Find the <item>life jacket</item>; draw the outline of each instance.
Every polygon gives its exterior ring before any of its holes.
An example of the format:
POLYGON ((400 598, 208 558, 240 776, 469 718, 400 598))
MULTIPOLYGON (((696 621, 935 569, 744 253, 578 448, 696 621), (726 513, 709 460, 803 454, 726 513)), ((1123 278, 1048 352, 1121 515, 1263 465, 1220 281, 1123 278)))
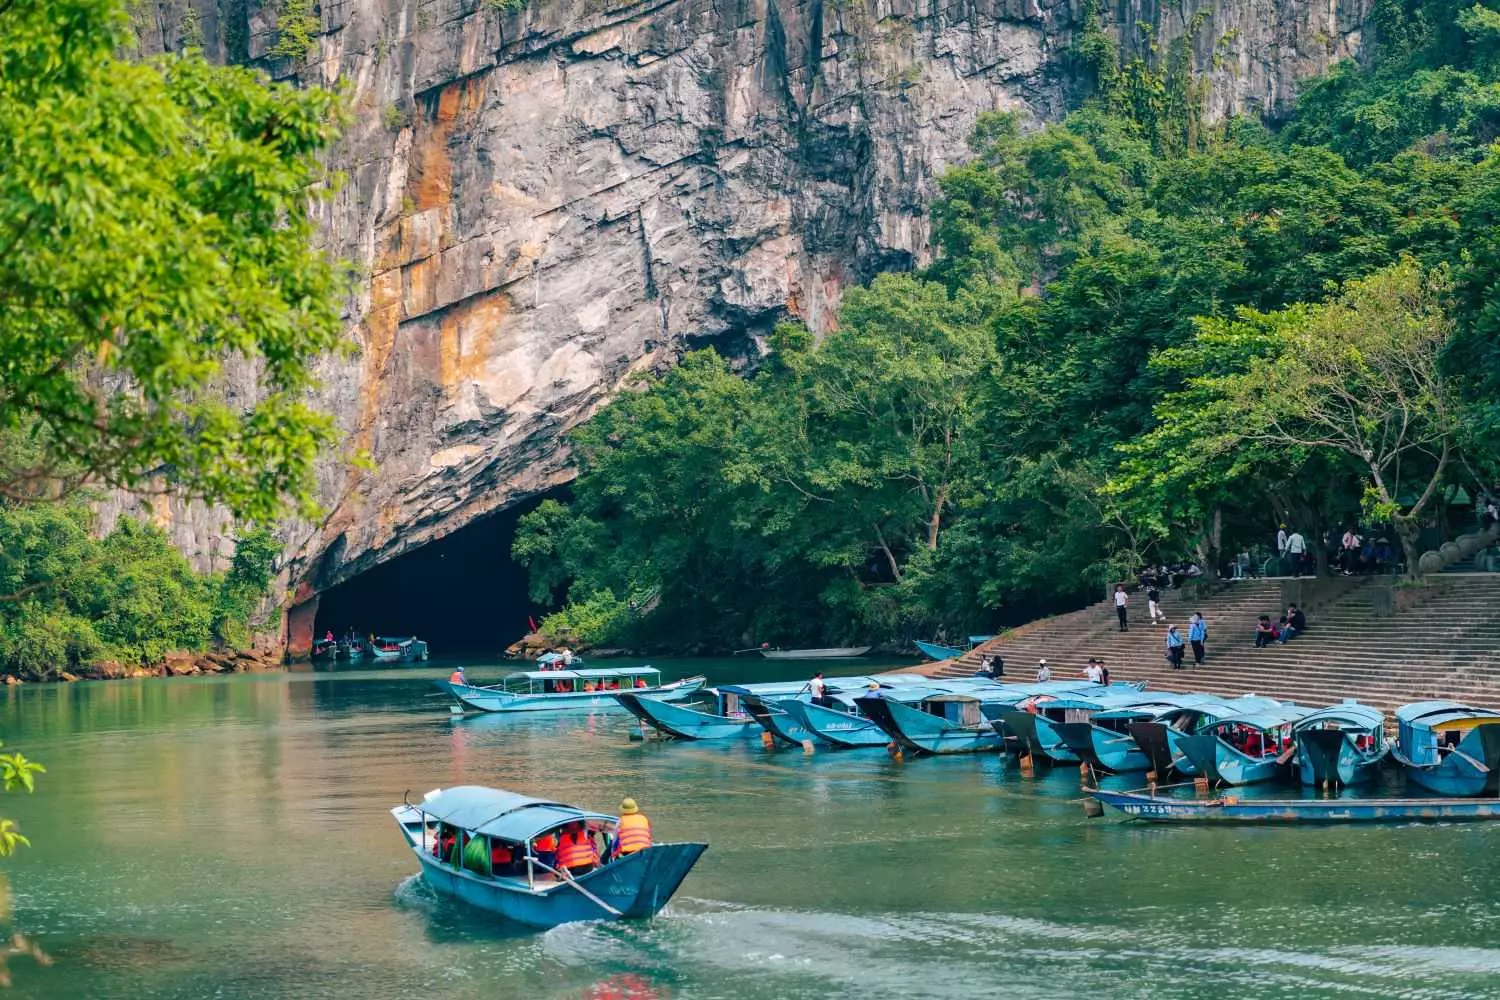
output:
POLYGON ((647 682, 643 679, 637 678, 634 683, 634 688, 644 688, 648 687, 647 682))
POLYGON ((637 813, 620 816, 618 827, 618 842, 617 853, 622 856, 632 854, 651 846, 652 838, 649 820, 645 815, 637 813))
POLYGON ((599 860, 598 853, 592 839, 584 831, 571 835, 564 835, 558 851, 557 862, 560 867, 569 868, 586 868, 597 864, 599 860))
POLYGON ((533 849, 538 852, 549 853, 555 853, 558 849, 558 837, 556 833, 549 833, 537 838, 533 841, 533 849))
POLYGON ((455 671, 450 675, 449 680, 450 683, 463 685, 467 683, 461 671, 455 671))
POLYGON ((513 859, 513 854, 510 848, 501 842, 493 840, 491 842, 491 864, 492 868, 512 863, 513 859))

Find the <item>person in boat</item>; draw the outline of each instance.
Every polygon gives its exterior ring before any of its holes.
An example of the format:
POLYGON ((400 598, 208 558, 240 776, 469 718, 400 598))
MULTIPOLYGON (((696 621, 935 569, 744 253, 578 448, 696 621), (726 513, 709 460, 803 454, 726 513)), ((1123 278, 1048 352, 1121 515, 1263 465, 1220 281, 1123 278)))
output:
POLYGON ((562 657, 561 662, 563 668, 570 667, 574 662, 575 658, 573 653, 569 647, 562 647, 559 651, 562 657))
POLYGON ((1081 673, 1090 682, 1096 684, 1102 683, 1102 674, 1096 658, 1090 657, 1085 668, 1081 673))
POLYGON ((590 680, 584 682, 583 687, 583 691, 589 693, 595 692, 597 690, 595 682, 590 680))
POLYGON ((453 863, 458 831, 453 827, 440 823, 434 843, 433 855, 441 861, 453 863))
POLYGON ((995 679, 997 675, 994 665, 995 656, 987 654, 981 657, 980 664, 974 675, 976 678, 995 679))
POLYGON ((335 638, 331 629, 327 629, 323 641, 325 643, 331 643, 335 642, 335 638))
POLYGON ((1038 664, 1035 679, 1037 683, 1045 683, 1051 680, 1052 674, 1045 658, 1040 658, 1038 664))
POLYGON ((823 707, 832 707, 826 694, 826 685, 823 672, 817 672, 809 683, 812 703, 823 707))
POLYGON ((533 839, 531 843, 531 851, 536 860, 547 867, 556 867, 559 847, 559 836, 557 831, 553 830, 533 839))
POLYGON ((466 686, 468 684, 462 667, 457 667, 450 675, 448 679, 449 683, 466 686))
POLYGON ((880 684, 872 680, 867 683, 864 697, 873 698, 882 698, 880 684))
POLYGON ((563 832, 556 855, 556 867, 575 877, 593 870, 600 862, 598 850, 584 823, 575 823, 563 832))
POLYGON ((510 845, 496 838, 490 838, 490 858, 491 874, 498 876, 511 873, 515 859, 515 855, 510 845))
POLYGON ((634 687, 638 689, 645 688, 649 686, 645 679, 641 677, 637 677, 634 682, 634 687))
POLYGON ((624 857, 638 852, 652 846, 651 826, 649 820, 639 809, 637 804, 633 798, 627 797, 621 801, 620 816, 612 855, 616 857, 624 857))

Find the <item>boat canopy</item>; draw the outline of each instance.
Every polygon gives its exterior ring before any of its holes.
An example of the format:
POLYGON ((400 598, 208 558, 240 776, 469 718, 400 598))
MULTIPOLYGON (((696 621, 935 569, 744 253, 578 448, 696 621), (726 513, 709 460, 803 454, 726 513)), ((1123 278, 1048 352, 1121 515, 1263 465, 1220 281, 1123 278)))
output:
POLYGON ((1212 725, 1219 726, 1230 724, 1240 724, 1263 730, 1273 729, 1300 720, 1308 714, 1310 710, 1300 706, 1286 704, 1274 708, 1229 715, 1218 718, 1212 725))
MULTIPOLYGON (((717 692, 736 695, 742 697, 750 696, 758 698, 777 698, 796 695, 809 690, 810 681, 802 680, 793 682, 775 682, 720 685, 713 689, 717 692)), ((830 693, 836 691, 835 680, 856 681, 862 685, 868 682, 868 678, 829 678, 824 681, 830 693)))
POLYGON ((594 668, 574 670, 555 670, 518 672, 507 675, 503 680, 579 680, 623 678, 647 675, 660 675, 660 670, 647 666, 635 668, 594 668))
POLYGON ((1107 708, 1094 714, 1094 720, 1154 718, 1176 711, 1193 709, 1206 714, 1230 714, 1235 710, 1223 704, 1216 696, 1204 694, 1187 694, 1157 693, 1147 698, 1135 695, 1130 703, 1117 707, 1107 708))
POLYGON ((995 635, 971 635, 967 637, 968 641, 971 646, 976 646, 984 642, 994 639, 995 635))
POLYGON ((1305 729, 1318 727, 1327 722, 1340 722, 1366 729, 1383 728, 1385 719, 1384 713, 1378 709, 1352 701, 1346 702, 1315 711, 1304 717, 1295 724, 1294 729, 1298 731, 1305 729))
POLYGON ((1459 703, 1444 701, 1424 701, 1401 706, 1395 710, 1395 716, 1400 723, 1410 725, 1433 726, 1452 721, 1485 717, 1500 716, 1500 711, 1468 706, 1459 703))
POLYGON ((482 786, 459 786, 433 794, 421 803, 420 810, 433 819, 470 832, 519 843, 565 823, 594 819, 615 822, 617 817, 581 810, 567 805, 482 786))

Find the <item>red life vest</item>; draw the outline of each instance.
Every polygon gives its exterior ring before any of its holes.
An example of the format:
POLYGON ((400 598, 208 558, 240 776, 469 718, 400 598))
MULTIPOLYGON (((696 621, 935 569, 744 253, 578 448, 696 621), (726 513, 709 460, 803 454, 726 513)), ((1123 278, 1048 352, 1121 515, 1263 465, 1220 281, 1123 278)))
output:
POLYGON ((556 833, 549 833, 537 838, 533 842, 533 849, 538 852, 549 853, 555 853, 558 848, 558 838, 556 833))
POLYGON ((501 842, 493 840, 491 842, 491 864, 492 868, 512 863, 513 859, 513 854, 510 848, 501 842))
POLYGON ((567 868, 586 868, 596 865, 600 859, 592 839, 584 831, 570 835, 564 835, 558 853, 557 861, 559 866, 567 868))
POLYGON ((652 838, 649 820, 645 815, 637 813, 620 816, 618 831, 618 854, 622 856, 632 854, 651 846, 652 838))

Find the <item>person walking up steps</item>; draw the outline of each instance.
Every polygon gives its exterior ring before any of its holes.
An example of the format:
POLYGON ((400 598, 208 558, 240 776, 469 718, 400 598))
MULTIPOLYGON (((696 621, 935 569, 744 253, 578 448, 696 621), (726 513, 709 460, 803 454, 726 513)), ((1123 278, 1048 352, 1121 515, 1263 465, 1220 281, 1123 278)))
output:
POLYGON ((1166 622, 1166 617, 1159 607, 1161 596, 1158 582, 1153 581, 1147 591, 1148 607, 1150 618, 1152 625, 1166 622))
POLYGON ((1176 625, 1169 625, 1166 636, 1166 656, 1170 663, 1173 670, 1181 670, 1184 654, 1184 641, 1176 625))
POLYGON ((1128 632, 1127 604, 1128 600, 1123 584, 1117 584, 1115 588, 1114 601, 1118 618, 1118 632, 1128 632))
POLYGON ((1205 658, 1206 622, 1200 612, 1195 612, 1190 621, 1188 638, 1193 652, 1195 666, 1201 666, 1205 658))

